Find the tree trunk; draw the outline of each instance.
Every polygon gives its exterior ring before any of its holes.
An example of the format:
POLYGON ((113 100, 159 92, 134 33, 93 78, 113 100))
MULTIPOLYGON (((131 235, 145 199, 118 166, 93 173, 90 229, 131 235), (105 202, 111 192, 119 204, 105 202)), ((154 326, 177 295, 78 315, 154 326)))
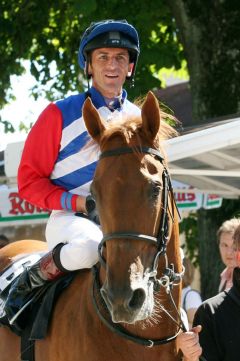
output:
POLYGON ((188 68, 190 76, 190 83, 192 98, 192 105, 193 123, 197 124, 203 119, 206 112, 205 106, 201 99, 201 89, 200 84, 202 84, 204 80, 204 69, 202 69, 203 64, 202 63, 199 56, 199 50, 201 42, 201 30, 188 15, 186 7, 183 0, 170 0, 169 3, 177 25, 179 31, 178 35, 181 43, 183 44, 185 55, 187 60, 188 68))
POLYGON ((188 65, 193 106, 193 117, 195 122, 202 122, 212 118, 236 113, 240 111, 240 94, 239 90, 240 74, 240 37, 239 14, 239 7, 238 2, 197 0, 169 0, 169 4, 179 30, 179 38, 183 45, 188 65))
POLYGON ((219 253, 216 234, 218 229, 220 225, 218 221, 214 215, 215 211, 204 210, 200 210, 198 213, 199 242, 199 262, 201 278, 201 294, 204 300, 218 293, 218 289, 220 281, 220 274, 223 269, 223 265, 220 258, 219 253), (208 216, 210 212, 214 216, 208 216))

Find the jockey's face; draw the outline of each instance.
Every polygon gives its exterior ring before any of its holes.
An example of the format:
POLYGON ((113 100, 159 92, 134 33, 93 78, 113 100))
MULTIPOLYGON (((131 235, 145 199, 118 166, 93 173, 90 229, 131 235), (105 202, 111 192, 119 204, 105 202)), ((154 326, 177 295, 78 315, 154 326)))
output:
POLYGON ((104 96, 110 98, 120 95, 124 83, 128 72, 131 72, 133 65, 129 63, 129 54, 127 49, 119 48, 102 48, 93 50, 91 57, 91 61, 88 69, 88 73, 92 75, 92 85, 104 96))

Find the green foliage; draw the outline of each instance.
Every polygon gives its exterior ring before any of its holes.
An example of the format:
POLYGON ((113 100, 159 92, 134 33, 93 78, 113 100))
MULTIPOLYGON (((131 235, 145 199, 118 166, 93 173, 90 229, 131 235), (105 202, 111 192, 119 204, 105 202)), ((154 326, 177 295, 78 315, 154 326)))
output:
POLYGON ((189 80, 189 76, 187 68, 187 64, 186 60, 183 60, 181 66, 181 68, 177 70, 174 67, 170 68, 162 68, 158 71, 157 76, 160 80, 161 82, 161 86, 164 88, 166 85, 166 78, 169 77, 173 77, 181 79, 184 81, 185 81, 189 80))
POLYGON ((180 233, 184 233, 185 237, 185 241, 184 254, 191 259, 193 263, 195 266, 199 265, 199 244, 198 229, 197 218, 197 214, 196 212, 192 212, 190 213, 189 213, 188 217, 183 219, 180 224, 180 233))
POLYGON ((240 111, 240 95, 239 91, 240 75, 240 26, 239 17, 240 13, 239 2, 233 1, 183 0, 188 15, 193 25, 197 27, 199 36, 197 56, 201 63, 201 78, 198 91, 205 110, 201 120, 210 118, 237 113, 240 111))
POLYGON ((33 95, 36 100, 39 95, 44 95, 50 100, 62 97, 69 91, 82 91, 86 85, 77 61, 77 55, 81 35, 91 22, 109 18, 126 19, 139 30, 141 45, 141 52, 135 80, 135 88, 128 88, 131 97, 145 94, 147 90, 156 88, 161 85, 161 81, 153 75, 152 64, 156 74, 163 67, 180 69, 183 56, 183 51, 176 38, 175 26, 170 12, 164 1, 148 2, 141 2, 137 0, 127 1, 123 0, 120 7, 117 0, 91 0, 86 1, 72 0, 31 0, 27 1, 19 0, 6 1, 0 0, 0 108, 12 100, 13 95, 11 91, 10 76, 14 74, 21 76, 25 71, 22 60, 29 60, 31 64, 31 73, 36 79, 36 84, 32 90, 33 95), (50 64, 56 64, 57 75, 51 74, 50 64))
POLYGON ((3 127, 4 133, 14 133, 15 130, 13 126, 10 122, 6 120, 2 120, 0 116, 0 130, 2 126, 3 127))
POLYGON ((31 121, 30 124, 28 126, 22 122, 20 122, 19 127, 19 131, 25 132, 27 134, 33 125, 33 124, 31 121))

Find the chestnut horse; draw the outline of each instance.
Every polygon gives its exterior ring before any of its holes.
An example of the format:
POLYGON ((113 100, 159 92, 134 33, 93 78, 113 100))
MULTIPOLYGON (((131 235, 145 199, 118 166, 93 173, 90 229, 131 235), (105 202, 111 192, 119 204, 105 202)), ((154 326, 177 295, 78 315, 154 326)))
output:
MULTIPOLYGON (((102 119, 90 100, 86 100, 83 110, 85 125, 94 142, 100 146, 101 155, 96 170, 91 190, 97 204, 103 233, 103 239, 99 247, 99 255, 100 263, 94 268, 94 277, 90 270, 81 270, 69 286, 61 295, 56 304, 48 335, 44 340, 35 341, 35 361, 42 361, 172 361, 182 359, 176 347, 176 337, 181 327, 179 315, 180 298, 181 264, 177 214, 166 163, 163 158, 160 141, 173 135, 173 129, 163 121, 157 100, 153 94, 149 92, 143 105, 140 116, 107 123, 102 119)), ((20 339, 7 328, 0 326, 0 361, 20 361, 20 339)), ((36 241, 18 241, 0 250, 0 266, 2 270, 15 255, 44 249, 46 244, 36 241)))

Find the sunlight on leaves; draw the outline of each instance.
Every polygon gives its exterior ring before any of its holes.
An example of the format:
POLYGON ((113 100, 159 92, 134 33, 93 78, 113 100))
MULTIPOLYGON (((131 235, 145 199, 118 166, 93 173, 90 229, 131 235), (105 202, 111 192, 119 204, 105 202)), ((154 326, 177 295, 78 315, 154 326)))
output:
POLYGON ((177 70, 173 67, 169 68, 163 68, 158 71, 157 74, 153 73, 161 82, 161 86, 164 88, 166 87, 166 83, 167 79, 171 77, 180 79, 184 81, 188 81, 189 79, 189 75, 187 67, 187 64, 185 60, 183 60, 181 64, 181 68, 177 70))
POLYGON ((4 129, 4 133, 13 133, 15 132, 15 128, 13 126, 9 121, 3 120, 0 117, 0 125, 2 125, 4 129))

